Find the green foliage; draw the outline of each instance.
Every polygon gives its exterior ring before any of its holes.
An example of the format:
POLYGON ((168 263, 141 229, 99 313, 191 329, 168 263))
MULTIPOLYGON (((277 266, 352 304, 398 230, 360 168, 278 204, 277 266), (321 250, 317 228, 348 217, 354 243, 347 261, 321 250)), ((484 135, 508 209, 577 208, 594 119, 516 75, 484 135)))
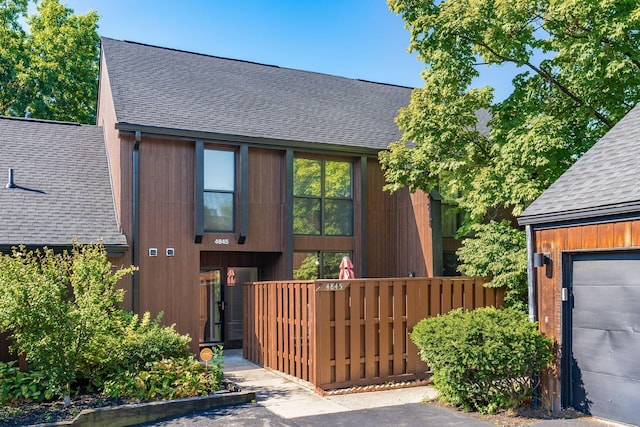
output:
POLYGON ((108 379, 127 371, 134 372, 150 362, 173 358, 187 358, 190 353, 189 345, 191 338, 187 335, 181 335, 174 329, 174 325, 168 326, 159 325, 163 314, 161 313, 152 321, 150 313, 146 312, 140 320, 137 315, 132 315, 128 313, 122 313, 122 329, 108 338, 109 353, 105 358, 96 361, 89 371, 84 373, 84 377, 96 386, 100 386, 108 379))
MULTIPOLYGON (((457 195, 456 204, 467 213, 469 225, 514 218, 640 100, 640 4, 636 1, 602 1, 584 0, 553 2, 545 0, 450 0, 440 1, 388 0, 390 9, 402 16, 411 35, 410 50, 415 51, 426 66, 423 73, 424 87, 414 90, 409 104, 395 119, 404 136, 379 155, 389 190, 407 187, 428 192, 437 187, 444 193, 457 195), (492 87, 473 88, 480 67, 491 68, 513 66, 518 73, 513 80, 513 91, 506 99, 494 102, 492 87), (479 126, 478 115, 492 116, 489 129, 479 126)), ((465 269, 483 270, 482 266, 473 267, 473 263, 483 258, 484 247, 477 244, 478 256, 472 259, 466 254, 465 269)), ((525 277, 522 263, 518 263, 521 272, 513 272, 512 277, 525 277)), ((475 241, 473 237, 466 240, 465 246, 475 241)), ((507 258, 520 258, 515 253, 507 258)))
POLYGON ((27 251, 22 247, 14 250, 12 255, 0 256, 0 331, 11 333, 13 352, 25 356, 32 370, 47 372, 50 389, 61 395, 68 394, 79 373, 87 372, 100 361, 108 358, 111 350, 107 345, 111 336, 119 332, 121 314, 116 305, 122 301, 123 291, 115 288, 116 282, 125 275, 133 272, 133 267, 114 271, 106 256, 106 252, 101 245, 75 245, 71 251, 58 254, 49 249, 27 251))
POLYGON ((514 408, 525 403, 531 395, 534 386, 532 378, 534 373, 547 365, 552 359, 552 341, 537 330, 537 324, 529 322, 523 312, 512 309, 497 309, 490 307, 467 312, 458 309, 442 316, 421 320, 409 335, 419 349, 421 358, 429 365, 433 372, 432 379, 442 398, 467 410, 486 412, 493 412, 498 409, 514 408))
POLYGON ((21 372, 19 368, 15 366, 15 362, 4 363, 0 362, 0 403, 9 403, 21 401, 41 401, 51 399, 54 393, 48 388, 46 380, 47 376, 45 372, 40 371, 26 372, 21 372))
POLYGON ((211 394, 219 389, 222 379, 222 353, 220 348, 215 347, 213 362, 206 367, 193 358, 182 358, 166 359, 149 363, 141 370, 126 371, 105 383, 105 393, 110 396, 115 397, 125 396, 142 400, 183 398, 211 394))
POLYGON ((309 253, 303 261, 298 269, 294 270, 294 280, 314 280, 318 279, 319 273, 319 258, 317 253, 309 253))
POLYGON ((3 2, 0 12, 0 114, 13 116, 95 123, 99 53, 98 16, 97 11, 91 11, 84 15, 74 15, 72 10, 64 6, 57 0, 43 0, 36 3, 36 13, 29 16, 27 0, 8 0, 3 2), (21 27, 20 22, 26 22, 29 26, 28 33, 21 27))
POLYGON ((525 233, 515 228, 507 221, 492 221, 487 224, 474 224, 472 228, 475 237, 463 240, 463 247, 457 252, 462 265, 458 267, 465 275, 474 276, 492 277, 492 280, 484 285, 492 287, 506 287, 505 304, 510 307, 526 310, 527 294, 526 270, 527 266, 525 233))

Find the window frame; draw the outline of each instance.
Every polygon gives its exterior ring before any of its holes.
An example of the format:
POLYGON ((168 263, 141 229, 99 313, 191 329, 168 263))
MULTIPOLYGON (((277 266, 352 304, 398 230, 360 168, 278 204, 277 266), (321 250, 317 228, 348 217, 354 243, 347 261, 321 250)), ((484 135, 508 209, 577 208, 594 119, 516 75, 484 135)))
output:
POLYGON ((355 225, 355 206, 354 165, 353 161, 341 159, 324 158, 301 156, 294 156, 293 162, 294 178, 292 191, 293 195, 293 203, 292 210, 294 211, 292 215, 295 222, 295 210, 296 200, 319 201, 319 228, 318 233, 300 233, 296 232, 294 224, 293 234, 299 236, 316 236, 339 237, 353 237, 355 225), (296 187, 295 178, 296 160, 310 160, 320 162, 320 196, 296 195, 295 191, 296 187), (328 197, 326 186, 326 166, 327 162, 345 163, 349 165, 349 191, 350 197, 328 197), (327 216, 326 211, 328 202, 349 202, 351 210, 348 227, 349 229, 349 234, 327 234, 326 229, 326 224, 327 216))
POLYGON ((235 233, 237 226, 237 217, 238 177, 238 159, 237 150, 229 148, 220 148, 204 147, 203 160, 203 182, 202 186, 203 202, 202 210, 203 212, 203 231, 206 233, 235 233), (233 190, 223 189, 207 188, 206 183, 207 168, 206 151, 213 152, 231 153, 233 156, 233 168, 232 172, 233 186, 233 190), (232 210, 231 215, 231 229, 219 229, 207 228, 207 224, 205 212, 206 208, 206 194, 210 194, 231 195, 231 206, 232 210))

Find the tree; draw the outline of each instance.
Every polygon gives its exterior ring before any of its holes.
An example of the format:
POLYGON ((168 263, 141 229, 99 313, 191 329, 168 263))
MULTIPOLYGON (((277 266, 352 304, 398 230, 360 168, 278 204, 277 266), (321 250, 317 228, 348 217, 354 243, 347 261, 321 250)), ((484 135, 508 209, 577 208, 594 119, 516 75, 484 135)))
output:
POLYGON ((424 87, 413 91, 410 104, 399 112, 396 121, 404 135, 380 155, 389 191, 407 186, 414 191, 445 187, 447 194, 459 194, 455 201, 468 217, 461 234, 471 233, 459 255, 462 261, 461 270, 494 277, 493 285, 506 282, 521 300, 525 297, 524 274, 493 267, 492 263, 478 264, 479 259, 517 258, 520 269, 526 266, 524 250, 511 244, 514 240, 524 242, 524 236, 503 239, 503 244, 495 244, 504 220, 511 221, 624 115, 640 98, 640 6, 636 0, 450 0, 438 1, 388 0, 391 11, 400 14, 411 34, 410 48, 425 62, 424 87), (494 101, 492 87, 472 88, 481 66, 488 72, 506 64, 518 66, 518 73, 512 81, 513 91, 505 100, 494 101), (487 131, 478 126, 478 117, 486 110, 492 117, 487 131))
POLYGON ((92 10, 85 15, 74 15, 72 10, 64 6, 57 0, 43 0, 37 4, 36 14, 28 15, 28 0, 2 0, 0 14, 0 113, 5 115, 87 123, 95 123, 99 52, 98 13, 92 10), (20 25, 21 19, 29 25, 29 32, 20 25))

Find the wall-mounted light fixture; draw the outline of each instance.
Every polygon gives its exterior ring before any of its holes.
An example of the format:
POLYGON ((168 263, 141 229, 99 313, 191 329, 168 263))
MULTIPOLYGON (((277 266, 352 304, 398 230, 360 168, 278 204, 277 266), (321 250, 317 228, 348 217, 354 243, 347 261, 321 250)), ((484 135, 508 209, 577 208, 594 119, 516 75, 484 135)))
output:
POLYGON ((158 253, 158 252, 157 248, 149 248, 149 250, 148 252, 150 257, 156 257, 158 253))
POLYGON ((173 257, 175 255, 175 251, 174 248, 166 248, 166 256, 169 257, 173 257))
POLYGON ((542 267, 546 265, 550 264, 550 253, 534 253, 533 256, 533 266, 536 268, 542 267))

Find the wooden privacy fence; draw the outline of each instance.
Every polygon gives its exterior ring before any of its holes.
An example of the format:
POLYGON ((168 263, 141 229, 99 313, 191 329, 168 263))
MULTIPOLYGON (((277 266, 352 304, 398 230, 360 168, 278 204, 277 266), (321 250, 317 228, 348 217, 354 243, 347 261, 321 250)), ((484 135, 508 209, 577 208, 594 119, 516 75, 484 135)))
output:
POLYGON ((403 278, 381 279, 256 282, 244 284, 244 327, 243 354, 245 358, 257 364, 274 369, 310 382, 320 389, 327 390, 362 385, 381 384, 392 381, 405 381, 426 378, 427 366, 420 360, 417 349, 408 336, 414 325, 423 318, 436 316, 461 307, 469 310, 480 307, 504 305, 504 289, 484 288, 484 278, 403 278))

